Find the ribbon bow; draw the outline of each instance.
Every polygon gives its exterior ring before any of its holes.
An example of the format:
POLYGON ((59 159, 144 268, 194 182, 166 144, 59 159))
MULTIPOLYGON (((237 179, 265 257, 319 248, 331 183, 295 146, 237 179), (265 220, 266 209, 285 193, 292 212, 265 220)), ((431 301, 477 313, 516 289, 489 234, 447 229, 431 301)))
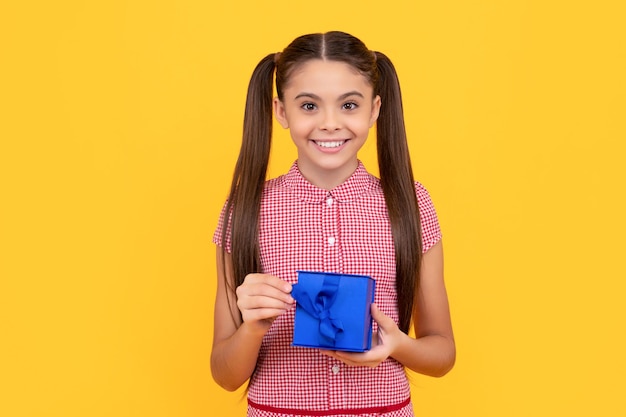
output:
POLYGON ((341 321, 332 317, 330 310, 335 301, 338 291, 340 277, 333 275, 326 275, 321 289, 317 295, 310 294, 302 285, 296 284, 292 286, 292 296, 297 302, 298 306, 311 316, 319 320, 319 325, 320 341, 323 345, 334 346, 337 334, 343 332, 343 325, 341 321))

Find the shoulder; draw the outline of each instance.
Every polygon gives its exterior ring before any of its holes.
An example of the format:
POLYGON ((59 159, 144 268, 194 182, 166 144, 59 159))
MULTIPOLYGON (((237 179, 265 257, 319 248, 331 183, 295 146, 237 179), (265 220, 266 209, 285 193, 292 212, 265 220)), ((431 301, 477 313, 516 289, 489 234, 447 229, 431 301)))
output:
POLYGON ((423 217, 425 215, 435 215, 434 205, 431 198, 430 194, 423 184, 417 181, 415 183, 415 189, 418 202, 419 209, 423 217))
POLYGON ((284 186, 285 180, 286 175, 282 175, 275 178, 269 179, 265 181, 265 190, 269 190, 273 189, 280 188, 284 186))
POLYGON ((361 168, 364 170, 359 173, 359 182, 366 194, 384 195, 381 179, 368 171, 363 167, 361 168))
POLYGON ((416 193, 418 204, 423 240, 423 250, 426 251, 441 239, 441 231, 437 214, 429 192, 421 183, 416 181, 415 184, 416 193))
POLYGON ((264 193, 268 193, 283 192, 287 190, 295 187, 301 180, 301 175, 298 170, 297 161, 292 164, 292 165, 288 171, 274 178, 269 179, 265 181, 264 188, 264 193))
POLYGON ((415 181, 415 185, 414 183, 417 199, 418 197, 418 203, 428 203, 432 204, 432 200, 430 195, 428 191, 423 184, 418 181, 415 181))
POLYGON ((281 175, 281 176, 267 180, 265 183, 261 196, 260 207, 261 212, 267 215, 268 211, 274 215, 277 210, 284 210, 292 207, 297 200, 295 192, 286 175, 281 175))
POLYGON ((278 194, 283 193, 289 189, 288 185, 287 176, 286 174, 273 178, 265 181, 263 192, 263 196, 266 197, 278 194))

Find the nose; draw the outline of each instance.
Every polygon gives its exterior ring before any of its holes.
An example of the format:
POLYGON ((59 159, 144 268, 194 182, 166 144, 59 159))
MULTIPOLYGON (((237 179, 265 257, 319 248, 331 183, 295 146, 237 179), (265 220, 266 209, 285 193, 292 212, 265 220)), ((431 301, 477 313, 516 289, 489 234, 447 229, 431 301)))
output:
POLYGON ((319 126, 320 130, 331 131, 335 131, 341 129, 341 119, 337 112, 331 109, 324 112, 319 126))

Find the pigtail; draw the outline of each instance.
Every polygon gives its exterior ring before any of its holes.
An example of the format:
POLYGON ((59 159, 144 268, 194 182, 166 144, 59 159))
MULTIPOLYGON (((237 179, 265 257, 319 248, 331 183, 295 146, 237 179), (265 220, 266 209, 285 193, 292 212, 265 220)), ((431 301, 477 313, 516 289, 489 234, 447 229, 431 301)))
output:
POLYGON ((231 185, 230 192, 224 212, 224 225, 221 238, 222 247, 226 248, 229 232, 231 245, 233 273, 233 282, 226 281, 226 287, 234 292, 234 288, 242 284, 246 274, 260 271, 260 254, 258 238, 258 227, 261 199, 269 161, 272 131, 272 114, 273 80, 275 65, 275 54, 270 54, 261 60, 253 72, 248 88, 244 117, 243 138, 231 185))
POLYGON ((386 55, 375 51, 376 63, 379 74, 376 91, 381 98, 382 103, 377 123, 377 146, 380 177, 387 207, 395 246, 396 264, 396 287, 398 298, 399 326, 401 330, 408 333, 411 321, 415 294, 419 284, 419 272, 422 254, 422 242, 420 220, 414 180, 408 147, 404 120, 401 94, 399 82, 395 68, 386 55))

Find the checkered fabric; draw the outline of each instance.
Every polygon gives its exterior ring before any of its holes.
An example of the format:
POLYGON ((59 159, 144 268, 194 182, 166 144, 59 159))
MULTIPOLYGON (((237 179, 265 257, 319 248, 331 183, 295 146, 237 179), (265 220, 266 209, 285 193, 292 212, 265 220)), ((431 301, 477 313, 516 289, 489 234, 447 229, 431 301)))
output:
MULTIPOLYGON (((295 162, 286 175, 267 181, 263 194, 259 227, 262 272, 274 275, 295 285, 297 278, 296 270, 318 271, 368 275, 376 280, 375 302, 384 313, 398 322, 397 299, 395 288, 395 257, 393 240, 384 198, 379 179, 368 173, 361 162, 349 180, 330 191, 318 188, 303 178, 295 162)), ((409 385, 402 365, 393 359, 388 359, 373 369, 366 367, 351 367, 321 354, 315 349, 291 347, 295 307, 276 319, 264 338, 259 353, 257 370, 252 377, 248 394, 248 415, 256 417, 301 416, 352 416, 356 415, 413 416, 409 385)), ((421 184, 415 183, 423 234, 423 250, 426 251, 441 239, 440 227, 429 194, 421 184)), ((224 213, 222 213, 213 241, 220 244, 224 213)), ((226 241, 225 250, 230 251, 230 241, 226 241)))

